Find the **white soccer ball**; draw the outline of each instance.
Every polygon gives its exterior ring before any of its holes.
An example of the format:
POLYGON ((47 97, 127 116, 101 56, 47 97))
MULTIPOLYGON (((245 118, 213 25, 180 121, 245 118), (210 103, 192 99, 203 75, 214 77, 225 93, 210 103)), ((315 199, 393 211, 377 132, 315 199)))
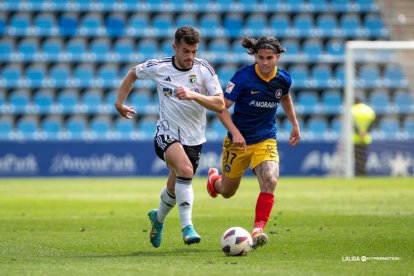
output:
POLYGON ((252 248, 253 243, 251 235, 248 231, 241 227, 232 227, 224 232, 221 238, 221 247, 223 252, 228 256, 243 256, 247 254, 252 248))

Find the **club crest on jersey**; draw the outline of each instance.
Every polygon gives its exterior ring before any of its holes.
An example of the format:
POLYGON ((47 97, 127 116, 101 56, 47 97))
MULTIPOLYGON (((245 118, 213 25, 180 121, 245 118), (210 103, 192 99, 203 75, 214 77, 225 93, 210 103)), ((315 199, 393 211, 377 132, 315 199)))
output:
POLYGON ((190 83, 193 84, 197 82, 197 78, 196 75, 190 75, 189 78, 190 83))
POLYGON ((283 93, 282 92, 282 88, 281 90, 280 88, 276 90, 275 95, 276 99, 280 99, 282 97, 283 93))

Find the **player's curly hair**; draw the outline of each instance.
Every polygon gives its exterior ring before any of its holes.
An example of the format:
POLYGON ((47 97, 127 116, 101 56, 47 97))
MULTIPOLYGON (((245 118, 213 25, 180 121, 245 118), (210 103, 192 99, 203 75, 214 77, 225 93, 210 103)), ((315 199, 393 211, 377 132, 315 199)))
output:
POLYGON ((188 26, 182 26, 176 30, 175 37, 175 42, 176 44, 180 44, 183 40, 186 44, 193 45, 199 43, 200 36, 199 35, 198 31, 193 28, 194 27, 188 26))
POLYGON ((257 40, 253 38, 249 37, 244 37, 241 42, 242 47, 247 48, 250 55, 256 54, 260 49, 270 49, 274 51, 274 53, 279 54, 283 53, 287 50, 286 49, 282 47, 280 43, 275 37, 269 36, 263 36, 258 39, 257 40))

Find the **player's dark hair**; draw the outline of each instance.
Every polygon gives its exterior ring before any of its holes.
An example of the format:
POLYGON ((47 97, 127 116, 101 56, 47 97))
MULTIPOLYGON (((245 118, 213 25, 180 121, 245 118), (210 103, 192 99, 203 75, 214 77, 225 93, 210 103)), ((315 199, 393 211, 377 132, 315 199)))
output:
POLYGON ((190 26, 184 26, 177 29, 175 35, 175 44, 179 44, 183 41, 188 44, 191 45, 193 45, 199 43, 199 34, 197 30, 190 26))
POLYGON ((249 37, 244 37, 241 42, 242 47, 247 48, 250 55, 256 54, 260 49, 269 49, 273 50, 275 54, 279 54, 283 53, 287 50, 286 49, 282 47, 280 43, 276 38, 269 36, 263 36, 258 39, 257 40, 253 38, 249 37))

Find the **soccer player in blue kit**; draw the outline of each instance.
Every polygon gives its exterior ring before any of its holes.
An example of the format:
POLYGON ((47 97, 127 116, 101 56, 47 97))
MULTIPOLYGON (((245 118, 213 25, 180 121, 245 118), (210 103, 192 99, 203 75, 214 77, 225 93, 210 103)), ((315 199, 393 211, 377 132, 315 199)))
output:
POLYGON ((252 235, 254 248, 265 245, 269 239, 263 230, 267 223, 274 204, 274 193, 279 177, 279 158, 276 137, 276 112, 280 103, 293 127, 290 134, 289 143, 294 147, 301 139, 300 130, 289 91, 291 84, 291 77, 287 72, 278 68, 277 63, 285 50, 275 37, 263 36, 257 40, 247 37, 243 38, 241 45, 248 50, 248 54, 255 56, 255 64, 245 66, 238 70, 228 83, 224 94, 226 107, 228 108, 235 104, 232 117, 226 108, 222 113, 217 113, 221 121, 228 131, 223 143, 222 175, 219 175, 217 168, 211 168, 208 173, 207 190, 211 197, 215 198, 219 193, 225 198, 229 198, 235 195, 243 175, 250 165, 259 182, 260 192, 256 202, 255 217, 252 235))

